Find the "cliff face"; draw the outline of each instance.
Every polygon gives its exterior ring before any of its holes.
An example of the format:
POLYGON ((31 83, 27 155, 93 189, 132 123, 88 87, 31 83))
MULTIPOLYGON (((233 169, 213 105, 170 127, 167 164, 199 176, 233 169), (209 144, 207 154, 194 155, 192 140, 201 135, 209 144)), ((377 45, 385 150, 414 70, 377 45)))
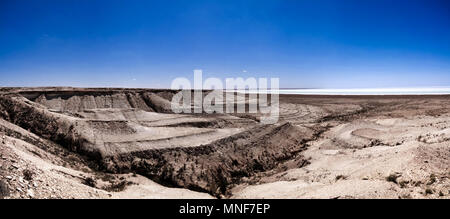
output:
POLYGON ((41 137, 52 141, 72 151, 85 155, 92 161, 96 162, 99 170, 113 173, 136 172, 164 184, 206 192, 218 196, 227 194, 228 189, 245 177, 250 177, 260 172, 277 168, 283 161, 295 158, 298 166, 306 165, 306 161, 299 153, 305 149, 305 142, 313 137, 313 132, 308 129, 300 129, 290 124, 263 126, 252 120, 228 115, 171 114, 169 98, 173 95, 169 92, 157 93, 141 91, 137 92, 96 92, 56 92, 24 95, 16 94, 0 95, 0 117, 41 137))
POLYGON ((252 198, 447 198, 449 189, 450 96, 324 96, 280 95, 280 123, 273 125, 262 125, 257 122, 257 115, 247 114, 174 114, 167 108, 174 91, 134 89, 20 88, 0 88, 0 182, 12 189, 10 197, 33 197, 33 193, 29 193, 30 185, 20 182, 25 175, 24 171, 34 171, 39 186, 33 186, 35 198, 63 197, 72 198, 92 198, 91 194, 102 194, 98 197, 148 198, 153 197, 163 198, 198 197, 206 192, 217 197, 252 198), (167 190, 178 191, 169 196, 167 190), (188 191, 179 187, 186 188, 200 192, 188 191), (128 182, 134 184, 127 189, 128 182))
POLYGON ((94 150, 90 146, 92 143, 87 140, 82 134, 79 127, 82 123, 78 123, 75 119, 50 112, 47 109, 34 106, 26 99, 20 96, 12 95, 8 95, 4 96, 0 96, 0 115, 3 119, 19 126, 43 138, 50 140, 71 150, 85 154, 87 154, 92 157, 99 157, 98 151, 94 150))
POLYGON ((241 177, 249 177, 261 172, 276 168, 285 161, 291 159, 295 160, 296 167, 302 167, 309 162, 299 153, 306 149, 306 142, 314 138, 313 133, 310 129, 301 129, 287 123, 279 126, 260 126, 250 130, 197 147, 167 149, 143 151, 107 157, 103 160, 106 169, 113 172, 122 172, 135 171, 157 181, 174 186, 187 188, 199 191, 203 191, 217 196, 226 195, 229 188, 240 181, 241 177))
POLYGON ((45 106, 49 109, 53 111, 60 112, 78 112, 86 110, 99 109, 107 109, 111 108, 126 109, 130 109, 134 108, 152 112, 155 110, 151 106, 155 107, 159 106, 156 104, 152 104, 148 97, 149 94, 145 93, 142 94, 138 93, 118 93, 114 94, 109 94, 91 95, 87 94, 83 95, 77 95, 66 98, 59 96, 50 96, 43 94, 36 98, 35 102, 45 106))

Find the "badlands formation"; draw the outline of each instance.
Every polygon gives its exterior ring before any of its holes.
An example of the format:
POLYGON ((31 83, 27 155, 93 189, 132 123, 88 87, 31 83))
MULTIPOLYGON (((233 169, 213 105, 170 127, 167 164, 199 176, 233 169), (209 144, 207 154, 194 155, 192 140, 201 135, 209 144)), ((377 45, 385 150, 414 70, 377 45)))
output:
POLYGON ((173 114, 170 109, 170 102, 176 91, 151 89, 53 88, 0 88, 0 198, 448 198, 450 190, 450 96, 443 95, 425 96, 346 96, 280 95, 280 118, 277 124, 265 125, 259 122, 260 115, 244 113, 228 114, 173 114))

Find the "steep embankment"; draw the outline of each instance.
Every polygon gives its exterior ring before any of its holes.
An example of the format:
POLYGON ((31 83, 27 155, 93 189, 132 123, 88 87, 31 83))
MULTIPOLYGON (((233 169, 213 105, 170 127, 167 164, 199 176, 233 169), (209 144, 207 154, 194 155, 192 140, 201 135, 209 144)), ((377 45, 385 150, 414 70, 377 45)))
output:
POLYGON ((23 97, 16 95, 7 95, 5 96, 0 96, 0 117, 5 120, 17 125, 24 129, 29 131, 41 137, 52 141, 74 151, 86 154, 92 157, 99 157, 99 154, 90 147, 89 146, 91 143, 87 141, 75 127, 77 123, 69 117, 52 113, 44 108, 40 108, 23 97))
POLYGON ((118 91, 103 91, 83 92, 67 91, 65 92, 46 92, 44 93, 28 92, 21 93, 27 98, 46 107, 51 111, 69 113, 80 112, 86 110, 115 108, 116 109, 139 109, 150 112, 159 112, 166 113, 171 111, 170 107, 170 103, 168 99, 171 96, 169 91, 161 92, 161 96, 151 92, 141 91, 137 92, 127 91, 122 92, 118 91))
POLYGON ((198 147, 182 148, 143 151, 109 157, 104 159, 105 168, 113 172, 125 172, 134 170, 159 182, 169 185, 183 187, 199 191, 205 191, 217 196, 227 194, 227 189, 244 177, 248 177, 260 172, 270 170, 288 159, 297 158, 299 167, 304 165, 308 162, 298 153, 307 148, 305 143, 313 137, 313 132, 308 129, 301 129, 288 123, 279 126, 263 126, 222 139, 209 144, 198 147))
MULTIPOLYGON (((151 92, 97 92, 29 93, 24 96, 13 94, 0 96, 0 118, 17 125, 41 137, 52 141, 75 152, 85 155, 98 164, 99 169, 114 173, 137 172, 163 184, 207 192, 216 196, 227 195, 228 189, 245 177, 275 168, 284 161, 294 158, 298 161, 298 166, 303 166, 307 162, 299 152, 305 149, 305 143, 313 137, 313 130, 297 127, 290 124, 261 126, 236 134, 241 129, 231 128, 220 128, 216 129, 195 127, 189 127, 190 123, 200 121, 193 115, 181 115, 161 114, 157 112, 168 112, 170 93, 165 93, 161 96, 151 92), (153 127, 147 124, 160 122, 167 125, 153 127), (87 117, 88 113, 95 113, 91 118, 87 117), (104 119, 98 119, 99 114, 104 119), (117 114, 124 114, 123 118, 117 114), (179 121, 176 123, 167 121, 179 121)), ((206 122, 222 121, 218 114, 216 119, 213 115, 206 122)), ((230 123, 248 121, 235 117, 236 121, 226 120, 230 123)))

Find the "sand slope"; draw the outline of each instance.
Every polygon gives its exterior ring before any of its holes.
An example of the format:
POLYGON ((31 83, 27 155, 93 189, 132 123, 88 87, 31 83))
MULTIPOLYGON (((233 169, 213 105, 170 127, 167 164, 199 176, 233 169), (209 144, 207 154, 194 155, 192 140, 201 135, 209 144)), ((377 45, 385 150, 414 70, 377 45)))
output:
MULTIPOLYGON (((164 90, 124 89, 31 88, 2 89, 0 96, 0 196, 10 198, 255 198, 448 198, 450 187, 450 96, 326 96, 282 95, 280 99, 280 119, 277 124, 264 126, 258 123, 259 114, 173 114, 168 109, 168 102, 175 92, 164 90)), ((246 104, 253 100, 247 100, 239 104, 246 104)))

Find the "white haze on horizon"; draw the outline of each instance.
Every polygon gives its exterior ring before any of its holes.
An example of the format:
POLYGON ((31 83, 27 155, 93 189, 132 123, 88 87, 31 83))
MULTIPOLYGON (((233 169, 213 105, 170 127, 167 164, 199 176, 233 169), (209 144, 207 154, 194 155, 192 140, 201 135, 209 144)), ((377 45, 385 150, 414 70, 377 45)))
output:
MULTIPOLYGON (((450 94, 450 87, 421 87, 417 88, 369 88, 347 89, 289 89, 269 90, 265 91, 271 93, 275 92, 281 94, 288 94, 311 95, 443 95, 450 94)), ((253 93, 264 92, 264 91, 251 90, 247 90, 246 93, 253 93)), ((239 92, 243 92, 242 90, 239 92)))

